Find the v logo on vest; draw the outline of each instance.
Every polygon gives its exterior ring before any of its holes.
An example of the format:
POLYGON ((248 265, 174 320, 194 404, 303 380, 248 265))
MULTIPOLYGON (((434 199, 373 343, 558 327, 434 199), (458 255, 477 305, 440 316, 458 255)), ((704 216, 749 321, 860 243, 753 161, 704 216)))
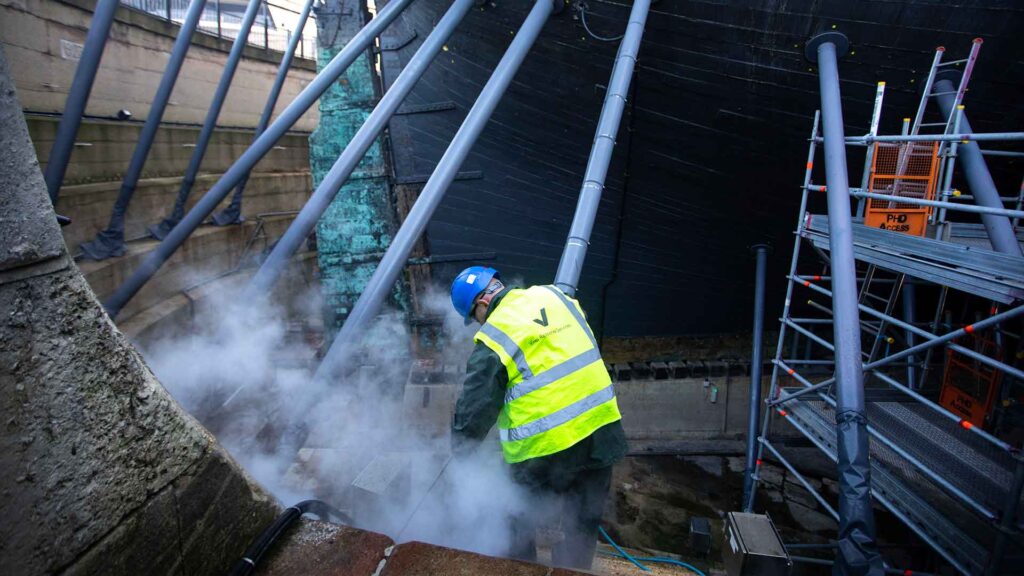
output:
POLYGON ((541 308, 541 318, 537 319, 533 319, 533 321, 543 327, 548 327, 548 320, 545 308, 541 308))

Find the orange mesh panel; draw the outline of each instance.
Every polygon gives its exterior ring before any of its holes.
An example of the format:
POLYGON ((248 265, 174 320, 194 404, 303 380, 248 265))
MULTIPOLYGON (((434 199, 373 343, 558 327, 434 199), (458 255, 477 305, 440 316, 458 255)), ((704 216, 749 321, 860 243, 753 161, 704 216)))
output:
MULTIPOLYGON (((947 349, 945 372, 940 395, 940 404, 978 427, 984 427, 996 400, 1002 373, 995 369, 952 349, 947 349)), ((958 344, 999 360, 1003 359, 1001 350, 993 341, 968 335, 956 340, 958 344)))
POLYGON ((938 142, 925 143, 875 143, 869 192, 893 196, 893 200, 869 199, 865 214, 865 225, 919 236, 924 234, 932 208, 897 201, 897 197, 931 200, 935 198, 938 163, 937 158, 938 142))

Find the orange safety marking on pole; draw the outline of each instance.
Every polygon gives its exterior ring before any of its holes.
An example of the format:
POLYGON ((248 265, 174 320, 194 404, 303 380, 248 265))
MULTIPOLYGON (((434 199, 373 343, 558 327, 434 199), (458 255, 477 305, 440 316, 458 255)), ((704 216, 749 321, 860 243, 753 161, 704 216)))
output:
POLYGON ((975 328, 973 324, 971 325, 966 325, 964 329, 966 333, 970 334, 974 332, 975 328))
POLYGON ((788 376, 789 375, 793 375, 795 371, 793 368, 789 368, 787 371, 788 376))
POLYGON ((787 416, 787 412, 785 410, 779 409, 778 411, 779 415, 785 417, 787 416))
POLYGON ((803 284, 803 286, 808 287, 810 286, 810 282, 808 281, 804 281, 803 284))
POLYGON ((807 170, 811 170, 813 166, 813 162, 807 162, 806 167, 807 170))
POLYGON ((757 458, 755 462, 756 466, 761 466, 762 464, 762 460, 757 458))
POLYGON ((964 419, 961 419, 960 424, 963 428, 968 429, 968 430, 974 427, 974 424, 968 420, 964 419))
POLYGON ((813 275, 813 279, 817 281, 819 281, 823 278, 819 275, 815 275, 814 277, 813 275))

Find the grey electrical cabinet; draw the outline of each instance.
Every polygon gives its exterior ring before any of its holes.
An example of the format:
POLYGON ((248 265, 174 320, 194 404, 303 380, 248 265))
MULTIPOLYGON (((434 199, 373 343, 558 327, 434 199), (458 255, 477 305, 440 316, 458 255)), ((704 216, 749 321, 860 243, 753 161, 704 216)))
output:
POLYGON ((770 518, 766 515, 732 512, 727 515, 724 529, 723 558, 728 576, 784 576, 789 574, 792 564, 776 528, 770 518))

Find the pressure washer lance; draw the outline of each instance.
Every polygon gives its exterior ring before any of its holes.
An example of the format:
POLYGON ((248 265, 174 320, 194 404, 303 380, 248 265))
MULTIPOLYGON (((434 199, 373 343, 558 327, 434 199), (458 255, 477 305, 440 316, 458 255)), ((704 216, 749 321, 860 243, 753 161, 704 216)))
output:
POLYGON ((421 498, 401 529, 395 539, 396 542, 401 542, 401 537, 409 526, 428 496, 432 493, 441 478, 444 474, 448 466, 452 460, 452 456, 449 454, 446 460, 428 489, 421 498))

